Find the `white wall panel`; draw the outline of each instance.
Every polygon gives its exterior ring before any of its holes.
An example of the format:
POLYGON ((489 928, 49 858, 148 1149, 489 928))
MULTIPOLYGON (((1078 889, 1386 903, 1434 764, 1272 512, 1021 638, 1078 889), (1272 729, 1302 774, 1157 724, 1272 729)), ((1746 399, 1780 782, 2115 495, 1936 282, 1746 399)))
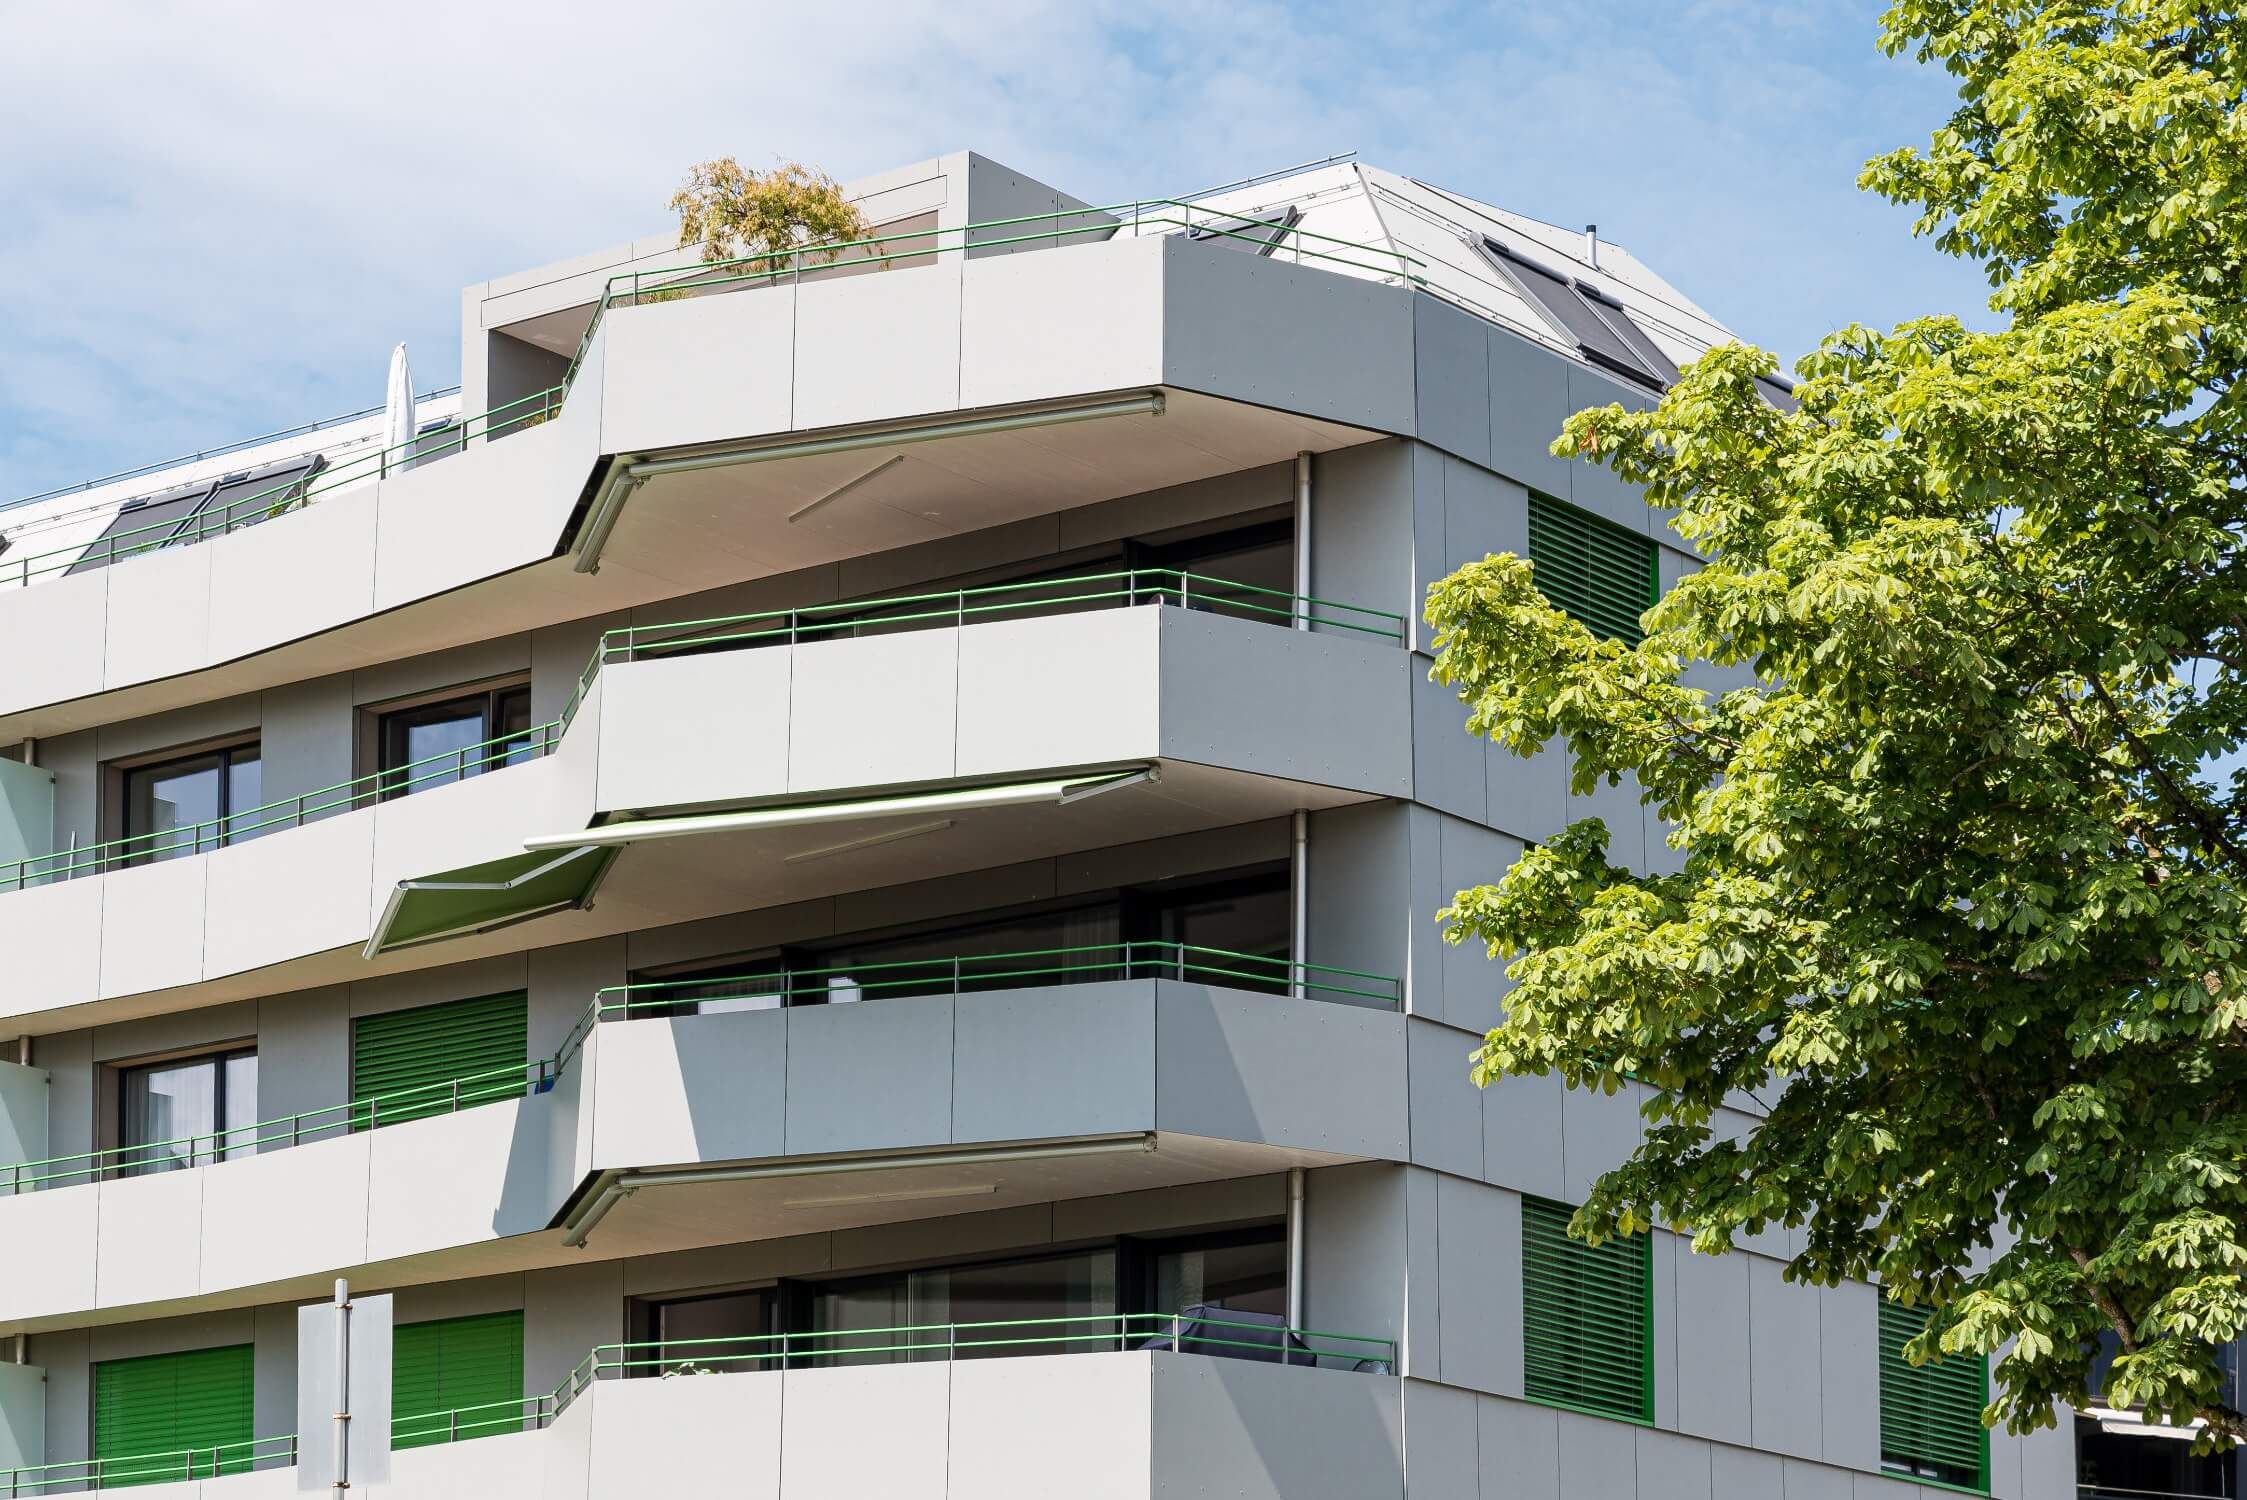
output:
MULTIPOLYGON (((597 680, 601 701, 580 714, 571 739, 599 737, 597 811, 628 810, 771 796, 787 790, 791 649, 779 646, 607 665, 597 680)), ((865 696, 879 700, 883 687, 870 680, 863 685, 865 696)), ((578 753, 580 747, 572 742, 564 753, 578 753)))
POLYGON ((199 1290, 203 1172, 181 1171, 103 1183, 94 1190, 99 1199, 96 1245, 98 1306, 113 1307, 192 1296, 199 1290))
MULTIPOLYGON (((329 1269, 345 1269, 366 1260, 371 1132, 322 1140, 292 1148, 279 1144, 261 1155, 219 1164, 204 1171, 167 1175, 203 1177, 200 1281, 205 1292, 246 1287, 329 1269), (286 1217, 287 1232, 276 1232, 276 1216, 286 1217)), ((105 1205, 129 1212, 138 1185, 168 1178, 133 1178, 104 1186, 105 1205)))
MULTIPOLYGON (((1158 752, 1162 608, 1104 609, 1077 615, 973 624, 958 632, 958 776, 976 776, 1030 767, 1083 765, 1155 756, 1158 752)), ((1021 258, 1000 258, 991 265, 1017 265, 1021 258)))
POLYGON ((208 551, 211 574, 207 660, 221 663, 366 616, 373 606, 377 489, 370 483, 319 496, 303 509, 192 547, 189 551, 208 551))
POLYGON ((110 576, 103 686, 110 688, 157 679, 200 668, 208 659, 212 575, 211 548, 198 544, 131 558, 101 570, 110 576))
POLYGON ((794 426, 800 431, 949 411, 960 403, 961 262, 949 259, 938 263, 806 284, 796 293, 794 426))
POLYGON ((1094 244, 1074 243, 1058 250, 973 259, 962 270, 959 404, 971 408, 1151 386, 1162 382, 1162 242, 1151 238, 1094 244))
POLYGON ((608 363, 603 388, 602 449, 614 453, 642 452, 667 446, 785 432, 791 425, 796 299, 795 287, 783 285, 729 289, 718 295, 614 309, 604 319, 608 363))
POLYGON ((202 977, 241 973, 308 954, 363 943, 368 933, 368 890, 376 812, 362 808, 222 849, 199 859, 179 861, 207 866, 207 890, 202 942, 202 977))
POLYGON ((108 619, 108 585, 115 568, 102 568, 72 577, 55 574, 36 578, 27 586, 9 579, 6 567, 0 565, 0 641, 41 641, 38 651, 9 651, 0 656, 0 712, 13 712, 93 694, 103 689, 108 619))
POLYGON ((947 1495, 953 1500, 1055 1500, 1064 1491, 1071 1500, 1144 1500, 1151 1492, 1149 1435, 1152 1399, 1149 1360, 1101 1352, 1036 1358, 964 1360, 951 1365, 947 1495))
POLYGON ((103 997, 136 994, 196 982, 202 978, 206 885, 209 861, 203 857, 187 856, 95 877, 105 887, 100 992, 103 997))
POLYGON ((790 1377, 782 1419, 782 1489, 789 1500, 946 1500, 946 1463, 948 1452, 947 1394, 953 1366, 946 1362, 806 1371, 817 1378, 790 1377), (872 1413, 881 1414, 877 1429, 868 1426, 872 1413))
POLYGON ((789 706, 789 791, 806 792, 944 779, 954 774, 958 670, 958 631, 937 630, 805 644, 795 647, 789 706))

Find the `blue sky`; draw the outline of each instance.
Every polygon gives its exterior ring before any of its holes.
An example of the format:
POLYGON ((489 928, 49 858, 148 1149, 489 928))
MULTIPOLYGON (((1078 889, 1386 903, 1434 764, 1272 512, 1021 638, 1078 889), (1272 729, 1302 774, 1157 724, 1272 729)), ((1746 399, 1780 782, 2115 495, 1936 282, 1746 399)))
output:
POLYGON ((404 338, 425 389, 457 378, 460 289, 471 282, 665 229, 665 200, 688 163, 713 155, 803 158, 845 178, 966 146, 1097 202, 1172 194, 1352 148, 1371 161, 1629 246, 1723 321, 1790 360, 1832 327, 1949 311, 1986 319, 1981 275, 1909 237, 1909 215, 1856 193, 1855 172, 1869 154, 1924 139, 1951 108, 1946 76, 1877 53, 1875 0, 1569 0, 1413 7, 1170 0, 984 0, 970 7, 857 0, 847 6, 493 4, 422 11, 210 1, 155 7, 85 0, 9 8, 0 69, 0 493, 0 499, 380 401, 389 346, 404 338))

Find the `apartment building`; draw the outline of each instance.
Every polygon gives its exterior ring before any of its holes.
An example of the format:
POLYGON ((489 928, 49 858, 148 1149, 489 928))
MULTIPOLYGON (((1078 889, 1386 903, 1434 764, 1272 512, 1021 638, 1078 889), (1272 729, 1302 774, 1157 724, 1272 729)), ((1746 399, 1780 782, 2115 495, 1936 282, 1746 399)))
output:
POLYGON ((0 1495, 121 1487, 226 1500, 297 1489, 297 1311, 338 1279, 395 1299, 390 1478, 366 1490, 418 1497, 1481 1497, 1808 1500, 2059 1496, 2075 1484, 2075 1435, 1985 1433, 1981 1367, 1903 1365, 1912 1320, 1868 1287, 1788 1284, 1789 1232, 1709 1258, 1665 1231, 1586 1249, 1562 1230, 1593 1178, 1632 1149, 1640 1102, 1520 1079, 1477 1091, 1466 1057, 1504 1004, 1498 969, 1440 941, 1434 911, 1576 817, 1600 815, 1635 866, 1675 857, 1627 788, 1572 796, 1559 752, 1523 761, 1466 736, 1460 706, 1428 681, 1427 584, 1489 551, 1528 552, 1554 600, 1615 636, 1696 561, 1635 493, 1545 449, 1568 410, 1647 400, 1725 330, 1625 249, 1344 159, 1185 198, 1098 207, 966 152, 850 185, 875 234, 842 254, 702 266, 661 236, 467 288, 460 391, 423 401, 402 444, 369 412, 0 512, 0 948, 0 1495))

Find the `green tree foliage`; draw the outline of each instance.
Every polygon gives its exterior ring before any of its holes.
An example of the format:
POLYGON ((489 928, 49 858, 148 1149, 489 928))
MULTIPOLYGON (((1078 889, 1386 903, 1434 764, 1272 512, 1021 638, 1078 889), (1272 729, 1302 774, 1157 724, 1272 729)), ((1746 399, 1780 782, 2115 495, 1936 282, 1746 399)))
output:
POLYGON ((1639 484, 1709 562, 1651 610, 1637 648, 1598 638, 1545 604, 1526 560, 1501 555, 1462 569, 1430 590, 1440 678, 1471 706, 1471 727, 1524 755, 1563 741, 1577 791, 1624 779, 1674 826, 1666 874, 1616 868, 1597 820, 1580 821, 1447 909, 1448 933, 1511 959, 1508 1015, 1476 1054, 1477 1081, 1556 1071, 1579 1088, 1648 1084, 1644 1146, 1598 1185, 1575 1227, 1594 1237, 1659 1220, 1712 1250, 1773 1224, 1806 1227, 1797 1279, 1875 1278, 1935 1311, 1913 1357, 2004 1353, 1989 1419, 2026 1431, 2082 1396, 2101 1333, 2120 1341, 2106 1394, 2174 1422, 2205 1417, 2217 1443, 2247 1434, 2247 1418, 2222 1402, 2216 1348, 2247 1329, 2246 777, 2212 770, 2247 741, 2247 444, 2239 382, 2247 352, 2247 26, 2232 7, 2179 0, 1894 0, 1883 44, 1953 71, 1962 103, 1928 145, 1869 163, 1862 185, 1920 210, 1919 232, 1987 267, 2003 329, 1976 333, 1945 317, 1834 334, 1798 366, 1800 410, 1782 413, 1757 392, 1770 356, 1728 345, 1695 362, 1653 410, 1578 412, 1554 446, 1639 484), (1768 1107, 1745 1137, 1715 1112, 1735 1090, 1768 1107))
POLYGON ((823 248, 805 250, 804 263, 819 264, 835 259, 838 245, 869 236, 867 221, 833 178, 796 162, 783 162, 767 173, 744 169, 729 155, 695 165, 668 205, 680 216, 680 246, 700 243, 706 264, 800 246, 823 248))

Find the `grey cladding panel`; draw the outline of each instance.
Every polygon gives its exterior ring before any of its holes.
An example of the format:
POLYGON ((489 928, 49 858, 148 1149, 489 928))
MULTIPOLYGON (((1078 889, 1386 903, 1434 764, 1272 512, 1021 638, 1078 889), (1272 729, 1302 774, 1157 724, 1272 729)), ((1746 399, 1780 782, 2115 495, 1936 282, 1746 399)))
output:
POLYGON ((795 1154, 939 1144, 950 1139, 953 1003, 948 995, 793 1008, 788 1011, 787 1104, 786 1151, 795 1154))
POLYGON ((1155 1118, 1155 1012, 1153 983, 1140 982, 1015 990, 960 996, 956 1017, 953 1139, 964 1142, 1149 1129, 1155 1118))
POLYGON ((1358 1373, 1302 1370, 1237 1360, 1158 1354, 1152 1356, 1152 1489, 1156 1495, 1225 1497, 1229 1500, 1376 1500, 1403 1495, 1401 1380, 1358 1373))
POLYGON ((1417 433, 1422 440, 1484 466, 1490 465, 1490 390, 1487 322, 1422 292, 1414 296, 1417 433))

